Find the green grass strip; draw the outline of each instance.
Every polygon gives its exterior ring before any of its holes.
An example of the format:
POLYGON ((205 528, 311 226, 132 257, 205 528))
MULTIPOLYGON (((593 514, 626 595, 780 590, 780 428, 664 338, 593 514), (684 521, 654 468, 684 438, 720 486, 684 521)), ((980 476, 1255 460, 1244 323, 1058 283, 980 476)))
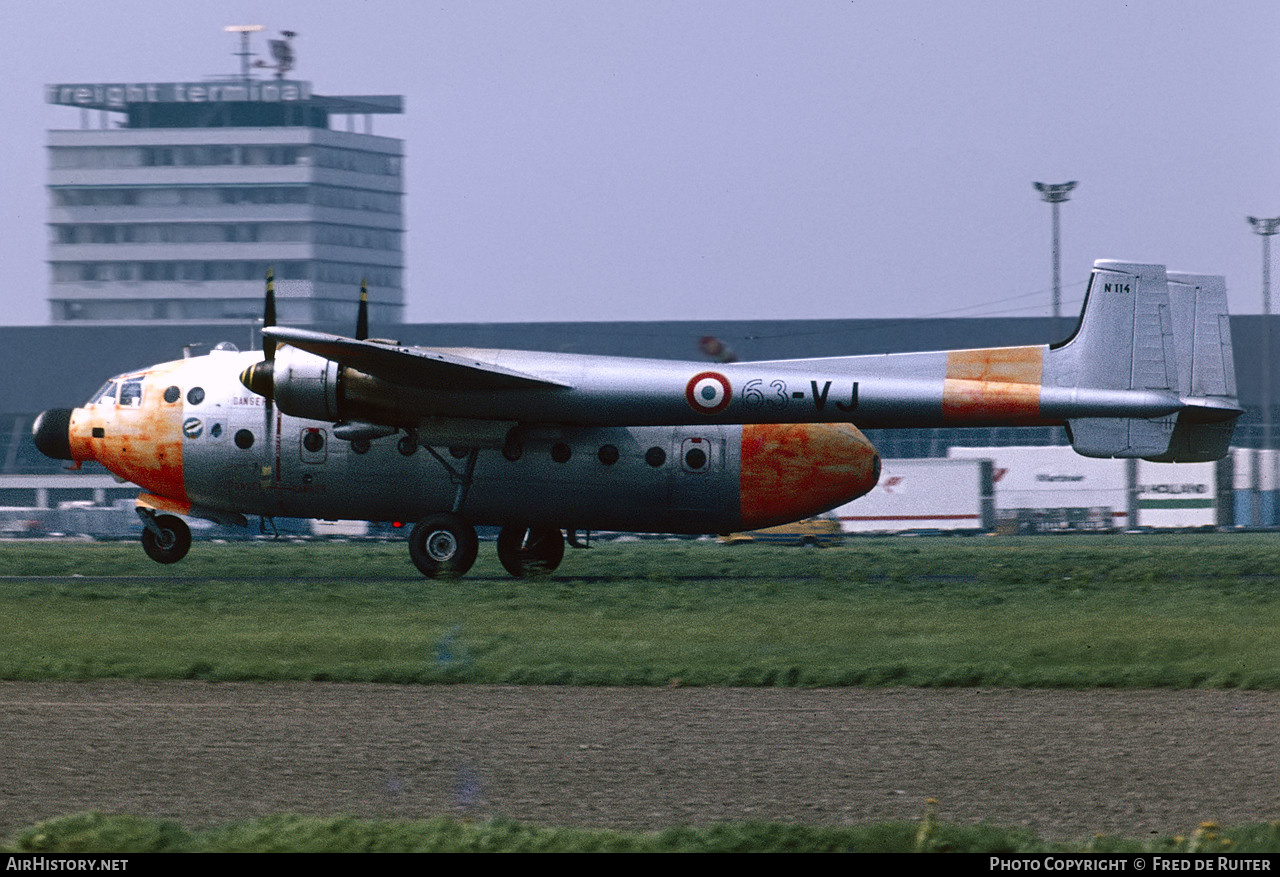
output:
POLYGON ((192 831, 174 822, 130 816, 83 813, 44 822, 21 831, 0 847, 4 853, 119 854, 166 852, 316 853, 437 852, 949 852, 995 854, 1038 853, 1213 853, 1280 854, 1280 822, 1223 827, 1207 823, 1184 835, 1141 840, 1100 835, 1076 842, 1049 842, 1024 829, 1011 829, 985 824, 962 826, 936 822, 927 815, 919 823, 899 822, 850 827, 820 827, 772 823, 732 823, 674 827, 650 834, 599 829, 536 827, 505 820, 466 822, 450 819, 383 821, 338 817, 274 816, 192 831))
POLYGON ((631 685, 1126 687, 1208 687, 1276 689, 1280 678, 1280 540, 1264 534, 1181 535, 857 539, 827 550, 677 540, 602 544, 571 553, 553 578, 514 580, 504 573, 487 545, 473 574, 460 581, 430 581, 416 575, 403 544, 197 544, 186 561, 171 568, 153 565, 134 544, 0 542, 6 576, 0 578, 0 680, 140 679, 295 680, 631 685))

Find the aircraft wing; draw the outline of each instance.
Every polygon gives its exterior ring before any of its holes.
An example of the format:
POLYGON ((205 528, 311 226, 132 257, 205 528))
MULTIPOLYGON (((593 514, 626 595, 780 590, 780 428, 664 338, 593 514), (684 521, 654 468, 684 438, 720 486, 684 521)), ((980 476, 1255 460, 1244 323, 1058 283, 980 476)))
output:
POLYGON ((436 387, 452 389, 502 389, 569 388, 566 384, 512 370, 496 364, 479 361, 428 348, 406 347, 379 342, 355 339, 295 328, 271 327, 263 330, 264 336, 401 386, 420 388, 436 387))

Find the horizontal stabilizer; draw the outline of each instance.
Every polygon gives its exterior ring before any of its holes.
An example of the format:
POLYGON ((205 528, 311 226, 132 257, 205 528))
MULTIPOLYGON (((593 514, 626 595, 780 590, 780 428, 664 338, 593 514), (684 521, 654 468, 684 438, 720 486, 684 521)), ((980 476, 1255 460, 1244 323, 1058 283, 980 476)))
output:
POLYGON ((1235 417, 1219 422, 1200 422, 1198 418, 1199 412, 1189 408, 1180 413, 1167 449, 1163 454, 1144 456, 1148 460, 1154 462, 1211 462, 1223 458, 1228 453, 1235 428, 1235 417))
POLYGON ((1134 418, 1082 418, 1069 421, 1067 429, 1073 448, 1080 454, 1087 457, 1109 458, 1114 457, 1149 457, 1164 454, 1168 450, 1175 428, 1176 414, 1152 419, 1134 418))

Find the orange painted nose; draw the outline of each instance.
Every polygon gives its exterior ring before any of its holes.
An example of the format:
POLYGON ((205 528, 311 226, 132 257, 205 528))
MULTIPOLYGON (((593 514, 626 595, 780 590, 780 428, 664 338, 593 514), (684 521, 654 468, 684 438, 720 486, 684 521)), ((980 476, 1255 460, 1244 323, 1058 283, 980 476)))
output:
POLYGON ((869 492, 878 481, 881 465, 876 450, 861 432, 850 424, 749 424, 743 426, 741 446, 740 495, 742 529, 758 529, 810 517, 853 500, 869 492))

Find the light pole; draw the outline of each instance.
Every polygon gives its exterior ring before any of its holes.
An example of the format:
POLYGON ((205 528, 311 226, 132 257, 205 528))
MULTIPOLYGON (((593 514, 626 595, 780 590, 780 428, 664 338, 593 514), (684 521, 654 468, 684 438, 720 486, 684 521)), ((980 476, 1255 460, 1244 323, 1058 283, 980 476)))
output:
POLYGON ((1052 208, 1052 261, 1053 295, 1052 306, 1053 320, 1052 329, 1055 342, 1060 340, 1061 295, 1060 274, 1060 231, 1059 204, 1068 200, 1069 193, 1077 184, 1076 180, 1059 184, 1033 183, 1034 187, 1041 193, 1042 200, 1051 204, 1052 208))
POLYGON ((1271 314, 1270 293, 1270 238, 1280 231, 1280 217, 1263 219, 1252 217, 1247 218, 1254 232, 1262 237, 1263 245, 1262 280, 1262 301, 1264 320, 1264 328, 1262 340, 1262 364, 1261 379, 1264 433, 1262 446, 1268 450, 1272 445, 1271 427, 1271 411, 1270 374, 1271 370, 1270 343, 1271 328, 1269 318, 1271 314))
POLYGON ((1280 230, 1280 218, 1265 218, 1247 217, 1255 233, 1262 237, 1263 247, 1262 282, 1263 328, 1262 341, 1261 392, 1263 435, 1260 450, 1255 459, 1254 473, 1257 501, 1261 508, 1261 491, 1264 485, 1261 476, 1262 458, 1270 456, 1262 452, 1270 450, 1272 443, 1271 354, 1270 289, 1270 238, 1280 230))

